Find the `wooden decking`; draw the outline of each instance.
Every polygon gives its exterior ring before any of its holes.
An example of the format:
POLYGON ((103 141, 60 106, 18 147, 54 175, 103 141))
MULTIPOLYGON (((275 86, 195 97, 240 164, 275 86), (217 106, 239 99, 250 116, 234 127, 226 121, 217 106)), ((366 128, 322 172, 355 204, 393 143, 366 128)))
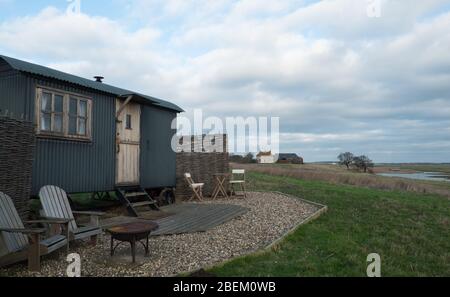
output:
MULTIPOLYGON (((159 229, 151 234, 153 236, 168 235, 188 233, 203 232, 225 223, 246 213, 249 209, 240 206, 228 204, 204 204, 184 203, 163 207, 161 211, 166 212, 170 215, 169 216, 153 220, 159 224, 159 229)), ((101 226, 105 229, 109 227, 126 223, 145 220, 141 218, 125 217, 124 216, 108 219, 101 222, 101 226)))

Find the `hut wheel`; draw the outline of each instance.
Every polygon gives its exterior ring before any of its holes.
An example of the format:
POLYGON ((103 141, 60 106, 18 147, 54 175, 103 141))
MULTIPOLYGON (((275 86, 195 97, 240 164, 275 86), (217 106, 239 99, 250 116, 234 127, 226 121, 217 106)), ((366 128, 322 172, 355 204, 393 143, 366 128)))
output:
POLYGON ((174 192, 172 188, 166 188, 162 190, 158 198, 160 204, 165 205, 174 204, 175 202, 175 197, 174 192))

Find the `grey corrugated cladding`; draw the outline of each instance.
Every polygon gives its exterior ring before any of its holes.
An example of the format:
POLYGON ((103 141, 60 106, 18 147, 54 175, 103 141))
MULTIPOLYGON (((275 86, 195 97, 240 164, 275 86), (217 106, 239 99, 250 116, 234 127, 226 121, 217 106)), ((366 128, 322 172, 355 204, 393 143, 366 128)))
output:
POLYGON ((141 131, 142 136, 141 161, 141 185, 146 188, 165 186, 175 186, 176 170, 176 157, 170 146, 170 140, 174 132, 170 128, 170 123, 180 108, 167 103, 153 103, 141 95, 120 89, 120 94, 112 92, 113 87, 94 81, 75 83, 72 75, 57 72, 59 79, 28 71, 24 71, 14 68, 0 55, 0 103, 0 113, 4 114, 7 109, 9 116, 35 121, 34 108, 36 87, 39 85, 76 93, 88 96, 93 99, 93 119, 92 142, 87 143, 65 140, 55 140, 38 138, 33 169, 32 194, 36 195, 41 186, 50 184, 59 186, 71 193, 80 192, 109 191, 115 188, 115 168, 116 164, 115 141, 115 99, 127 93, 134 95, 133 100, 142 104, 141 131))
POLYGON ((5 56, 0 55, 0 58, 4 60, 9 66, 15 70, 41 76, 66 82, 99 91, 111 94, 120 97, 130 95, 135 95, 148 101, 149 104, 173 110, 177 112, 184 112, 181 108, 174 104, 167 101, 145 95, 105 84, 66 73, 46 67, 5 56))
POLYGON ((151 106, 146 106, 142 105, 141 126, 141 159, 141 164, 140 168, 141 174, 141 184, 145 185, 149 188, 162 187, 176 184, 176 152, 172 150, 171 145, 172 136, 176 133, 171 128, 171 123, 176 117, 176 113, 151 106))
POLYGON ((114 116, 115 104, 114 97, 105 95, 86 92, 66 85, 37 79, 19 74, 0 79, 0 109, 4 110, 8 109, 8 113, 14 117, 24 114, 27 119, 34 121, 34 100, 26 100, 26 98, 35 98, 35 84, 83 94, 91 97, 95 103, 93 110, 93 138, 91 143, 83 143, 72 141, 67 141, 44 139, 38 138, 33 166, 32 193, 36 194, 41 186, 48 184, 58 185, 70 192, 84 192, 110 190, 114 188, 115 178, 115 137, 114 116))
POLYGON ((3 115, 8 114, 8 116, 18 119, 24 117, 29 114, 29 105, 27 108, 26 95, 27 91, 26 84, 26 78, 17 71, 11 68, 7 63, 0 59, 0 114, 3 115))
MULTIPOLYGON (((69 192, 81 192, 108 191, 114 189, 115 181, 115 101, 113 96, 80 90, 76 88, 54 82, 48 82, 31 78, 31 83, 66 91, 78 93, 93 98, 92 121, 92 142, 87 143, 72 141, 65 141, 45 139, 38 139, 35 161, 33 165, 33 175, 32 192, 36 194, 43 185, 57 185, 69 192)), ((34 87, 30 96, 35 99, 34 87)))

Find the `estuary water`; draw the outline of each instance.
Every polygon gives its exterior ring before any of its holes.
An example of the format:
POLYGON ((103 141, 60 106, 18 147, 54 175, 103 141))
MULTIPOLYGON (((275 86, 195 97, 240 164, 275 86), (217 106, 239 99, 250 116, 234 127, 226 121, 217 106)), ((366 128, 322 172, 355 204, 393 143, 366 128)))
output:
POLYGON ((416 173, 379 173, 378 175, 382 176, 391 177, 397 177, 411 179, 423 180, 434 181, 445 181, 450 182, 450 175, 448 174, 443 173, 439 172, 418 172, 416 173))

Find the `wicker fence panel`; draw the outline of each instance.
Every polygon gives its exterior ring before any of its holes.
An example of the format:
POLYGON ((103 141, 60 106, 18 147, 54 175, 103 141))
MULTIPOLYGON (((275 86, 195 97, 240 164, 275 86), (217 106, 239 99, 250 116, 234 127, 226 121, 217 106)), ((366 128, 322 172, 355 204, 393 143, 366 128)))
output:
POLYGON ((205 153, 226 152, 228 151, 227 144, 227 134, 219 134, 215 135, 207 135, 185 136, 177 136, 177 153, 186 152, 201 152, 205 153))
POLYGON ((32 123, 26 121, 22 121, 0 116, 0 191, 10 196, 13 200, 18 212, 22 219, 27 219, 29 214, 29 202, 31 186, 32 168, 35 145, 35 138, 34 127, 32 123))
POLYGON ((190 143, 190 141, 194 142, 194 138, 198 140, 198 137, 188 136, 184 138, 188 140, 180 143, 177 155, 177 168, 176 173, 177 177, 176 192, 177 199, 183 199, 190 198, 192 194, 192 190, 188 186, 183 173, 191 173, 192 176, 195 182, 205 183, 203 194, 206 196, 210 196, 214 190, 215 182, 213 175, 217 173, 228 173, 230 169, 229 166, 229 157, 227 147, 227 139, 226 135, 217 135, 215 139, 214 150, 208 144, 203 144, 203 152, 194 152, 194 147, 200 142, 190 143), (217 145, 222 148, 223 146, 223 152, 215 152, 217 145), (192 151, 187 151, 190 147, 192 151))

